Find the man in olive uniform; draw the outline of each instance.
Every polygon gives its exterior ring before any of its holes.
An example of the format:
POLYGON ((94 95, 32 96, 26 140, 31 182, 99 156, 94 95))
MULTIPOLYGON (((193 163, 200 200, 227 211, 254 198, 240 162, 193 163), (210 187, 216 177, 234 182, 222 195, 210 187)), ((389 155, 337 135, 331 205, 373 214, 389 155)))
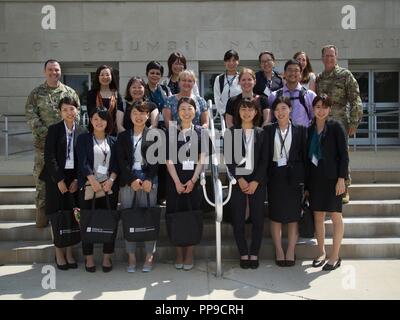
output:
POLYGON ((36 193, 35 202, 37 210, 36 215, 36 225, 38 228, 47 227, 48 220, 45 214, 45 183, 38 178, 44 166, 44 150, 46 137, 49 126, 60 121, 61 117, 57 106, 61 98, 67 95, 72 97, 79 102, 79 97, 73 89, 65 85, 60 82, 61 72, 61 68, 59 62, 55 60, 47 60, 44 66, 44 70, 46 81, 41 85, 35 88, 30 94, 27 100, 25 108, 27 123, 31 129, 34 137, 35 156, 33 172, 36 188, 36 193))
MULTIPOLYGON (((333 104, 330 116, 337 121, 341 122, 349 137, 354 135, 363 116, 362 105, 358 83, 352 74, 348 69, 342 68, 337 65, 337 57, 338 51, 335 45, 327 45, 322 48, 322 61, 325 68, 323 72, 319 74, 316 80, 316 90, 318 95, 325 94, 331 98, 333 104)), ((346 193, 343 198, 343 202, 346 203, 349 201, 349 195, 346 187, 346 193)), ((351 184, 350 175, 349 178, 346 182, 347 187, 351 184)))

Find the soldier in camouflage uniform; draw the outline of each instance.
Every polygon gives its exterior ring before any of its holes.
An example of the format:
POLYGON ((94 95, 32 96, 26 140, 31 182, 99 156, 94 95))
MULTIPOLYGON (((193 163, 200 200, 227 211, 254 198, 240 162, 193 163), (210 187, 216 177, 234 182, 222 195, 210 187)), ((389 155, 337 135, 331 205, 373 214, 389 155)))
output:
POLYGON ((79 97, 73 89, 63 84, 59 81, 61 76, 61 68, 59 63, 55 60, 49 60, 45 62, 44 71, 46 77, 46 81, 31 92, 27 100, 25 108, 27 123, 31 129, 34 137, 35 158, 34 161, 33 175, 36 187, 36 193, 35 202, 37 210, 36 215, 36 226, 40 228, 47 226, 48 222, 45 212, 45 183, 38 178, 44 166, 44 148, 48 127, 53 124, 62 120, 57 106, 61 98, 67 95, 71 96, 79 102, 79 97))
MULTIPOLYGON (((322 48, 322 60, 325 68, 323 72, 318 75, 316 81, 316 90, 318 95, 325 94, 331 98, 333 104, 330 116, 341 123, 349 136, 354 135, 363 116, 362 105, 358 83, 352 74, 348 69, 342 68, 337 65, 337 48, 333 45, 327 45, 322 48)), ((349 195, 346 187, 346 192, 344 196, 344 203, 349 202, 349 195)), ((349 186, 351 181, 349 177, 345 184, 349 186)))

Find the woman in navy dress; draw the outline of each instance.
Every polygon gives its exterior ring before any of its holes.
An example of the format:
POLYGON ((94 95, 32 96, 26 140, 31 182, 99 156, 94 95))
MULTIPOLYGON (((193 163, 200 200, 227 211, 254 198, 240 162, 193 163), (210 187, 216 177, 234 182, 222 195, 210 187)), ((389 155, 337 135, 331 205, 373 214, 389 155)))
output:
POLYGON ((345 180, 348 175, 348 167, 349 159, 345 131, 339 122, 330 119, 328 120, 329 113, 331 112, 332 101, 327 95, 314 97, 313 104, 315 118, 313 123, 308 130, 308 152, 309 168, 308 186, 310 205, 311 209, 314 213, 315 228, 319 251, 319 255, 313 262, 313 267, 319 267, 323 265, 323 269, 327 271, 333 270, 340 267, 341 261, 339 256, 339 252, 344 231, 342 216, 342 195, 345 191, 345 180), (325 219, 326 213, 330 213, 333 224, 333 245, 329 260, 324 266, 327 257, 324 245, 325 231, 325 219))
MULTIPOLYGON (((199 210, 201 202, 201 190, 198 183, 199 176, 203 166, 204 161, 204 157, 201 152, 201 141, 202 127, 193 124, 196 112, 196 103, 192 98, 184 97, 178 100, 178 108, 179 124, 177 130, 177 141, 168 141, 167 151, 170 144, 176 144, 178 155, 174 155, 168 152, 167 161, 167 169, 169 174, 167 176, 167 194, 166 213, 189 210, 187 198, 188 197, 193 210, 199 210), (194 150, 192 143, 196 138, 198 149, 194 150), (188 158, 180 159, 179 155, 182 154, 182 147, 184 151, 183 153, 188 158)), ((176 247, 176 252, 175 269, 191 270, 194 266, 193 257, 193 246, 187 246, 185 247, 176 247)), ((174 126, 170 126, 168 130, 175 130, 174 126)))

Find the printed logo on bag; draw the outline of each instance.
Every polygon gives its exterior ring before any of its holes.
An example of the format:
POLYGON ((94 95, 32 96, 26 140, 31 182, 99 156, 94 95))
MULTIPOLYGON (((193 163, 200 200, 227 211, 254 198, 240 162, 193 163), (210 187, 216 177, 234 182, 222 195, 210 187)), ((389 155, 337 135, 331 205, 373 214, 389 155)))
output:
POLYGON ((71 234, 80 232, 80 230, 78 229, 62 229, 59 231, 60 235, 67 234, 71 234))
POLYGON ((87 232, 98 233, 109 234, 113 234, 114 232, 114 230, 110 229, 105 229, 92 227, 88 227, 87 230, 87 232))
POLYGON ((154 227, 144 227, 140 228, 129 228, 129 232, 132 233, 139 233, 155 231, 157 229, 154 227))

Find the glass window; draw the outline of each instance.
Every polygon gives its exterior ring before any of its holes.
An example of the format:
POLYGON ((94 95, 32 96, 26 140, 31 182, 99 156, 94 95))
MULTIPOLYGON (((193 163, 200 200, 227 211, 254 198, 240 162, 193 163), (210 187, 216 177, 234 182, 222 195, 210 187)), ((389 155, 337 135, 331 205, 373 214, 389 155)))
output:
POLYGON ((358 83, 359 86, 361 99, 363 103, 368 103, 369 101, 369 72, 353 72, 353 74, 358 83))
POLYGON ((399 102, 399 72, 374 72, 374 103, 395 103, 399 102))
POLYGON ((67 85, 74 89, 77 93, 79 97, 80 101, 81 106, 86 106, 87 104, 87 94, 89 89, 88 84, 89 86, 89 79, 88 75, 64 75, 64 77, 63 82, 67 85))

